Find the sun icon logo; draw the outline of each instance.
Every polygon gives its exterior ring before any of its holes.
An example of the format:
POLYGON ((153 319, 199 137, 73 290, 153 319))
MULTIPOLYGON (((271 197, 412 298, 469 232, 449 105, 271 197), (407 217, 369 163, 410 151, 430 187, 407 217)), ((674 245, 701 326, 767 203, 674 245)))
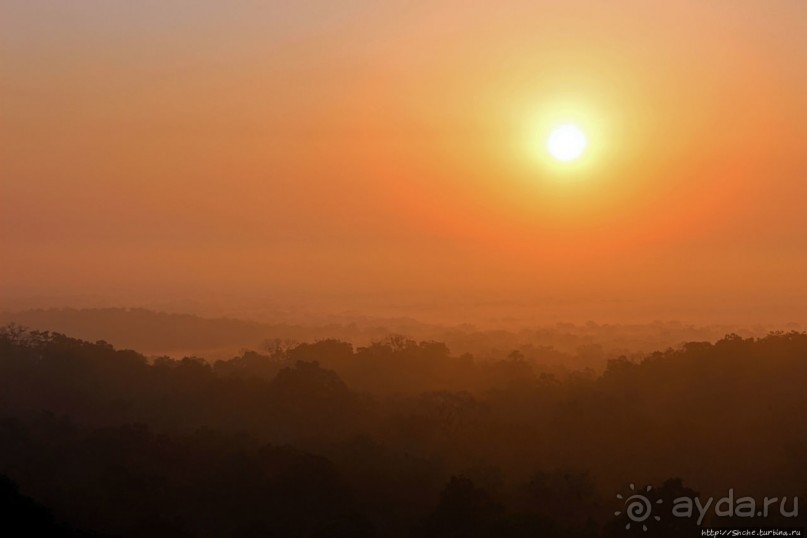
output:
MULTIPOLYGON (((663 499, 657 499, 654 504, 648 496, 651 495, 652 487, 648 485, 644 491, 640 493, 636 491, 634 484, 629 484, 630 494, 626 497, 619 493, 616 495, 617 499, 622 500, 625 508, 624 513, 630 521, 625 526, 628 531, 631 527, 632 523, 642 524, 642 530, 646 532, 648 529, 646 523, 651 517, 656 521, 661 520, 660 516, 653 514, 653 505, 663 503, 663 499)), ((623 512, 623 510, 615 511, 615 516, 620 516, 623 512)))

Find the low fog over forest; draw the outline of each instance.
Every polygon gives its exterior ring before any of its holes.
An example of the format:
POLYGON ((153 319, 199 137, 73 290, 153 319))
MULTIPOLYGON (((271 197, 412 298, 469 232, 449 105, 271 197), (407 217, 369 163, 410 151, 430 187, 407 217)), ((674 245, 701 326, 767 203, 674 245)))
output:
MULTIPOLYGON (((316 338, 325 331, 355 331, 367 340, 376 334, 354 327, 304 329, 132 311, 29 312, 20 320, 62 319, 83 336, 91 328, 121 342, 139 341, 151 348, 188 346, 191 335, 199 335, 198 348, 223 348, 251 338, 261 345, 224 358, 155 356, 50 332, 8 325, 0 333, 0 486, 4 518, 53 536, 510 537, 695 536, 698 518, 661 518, 647 533, 627 520, 615 495, 634 485, 651 485, 655 496, 670 503, 680 496, 724 496, 730 487, 740 496, 803 496, 807 491, 807 392, 807 334, 794 331, 747 337, 731 333, 714 340, 692 340, 650 352, 641 350, 648 343, 714 331, 659 323, 640 327, 565 326, 517 332, 476 332, 469 328, 443 330, 452 344, 380 332, 378 339, 361 345, 339 338, 316 338), (123 318, 130 319, 130 331, 120 332, 123 318)), ((804 525, 777 512, 753 523, 804 525)), ((744 523, 709 512, 702 525, 744 523)))
POLYGON ((455 355, 470 353, 481 359, 503 359, 516 350, 531 361, 562 368, 604 368, 606 360, 624 355, 630 356, 678 346, 687 341, 713 341, 731 333, 746 337, 766 335, 771 329, 800 330, 800 324, 792 323, 782 326, 712 324, 702 325, 672 321, 659 321, 644 323, 612 323, 580 322, 528 323, 512 319, 494 319, 482 324, 425 323, 411 318, 385 318, 346 314, 338 316, 313 315, 290 321, 276 314, 271 322, 229 318, 212 318, 186 314, 169 313, 137 308, 53 308, 0 312, 0 323, 14 323, 34 329, 55 331, 91 341, 103 340, 121 348, 135 349, 147 355, 167 355, 176 358, 191 355, 211 360, 231 358, 244 349, 271 351, 276 347, 333 339, 349 342, 357 346, 365 346, 392 336, 402 335, 417 340, 443 342, 455 355))

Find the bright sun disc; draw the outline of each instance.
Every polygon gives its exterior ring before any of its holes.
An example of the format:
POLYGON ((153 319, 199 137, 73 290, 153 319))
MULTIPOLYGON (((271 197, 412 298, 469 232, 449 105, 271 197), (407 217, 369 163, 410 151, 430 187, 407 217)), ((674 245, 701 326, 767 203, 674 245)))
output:
POLYGON ((557 127, 551 132, 547 142, 547 149, 552 156, 560 161, 571 161, 580 157, 584 151, 587 145, 587 140, 585 135, 581 129, 575 125, 571 124, 565 124, 557 127))

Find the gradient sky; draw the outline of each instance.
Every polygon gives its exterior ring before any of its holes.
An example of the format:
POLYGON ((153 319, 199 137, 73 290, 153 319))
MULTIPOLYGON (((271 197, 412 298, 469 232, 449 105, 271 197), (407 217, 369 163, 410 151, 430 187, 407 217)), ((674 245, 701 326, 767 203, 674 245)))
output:
POLYGON ((328 310, 363 309, 457 307, 457 320, 484 305, 516 305, 567 318, 805 321, 807 306, 807 1, 550 1, 334 2, 4 0, 0 5, 0 218, 2 251, 0 297, 12 307, 89 301, 120 305, 267 300, 328 310), (547 126, 567 118, 580 122, 591 137, 586 162, 569 168, 551 164, 540 149, 547 126))

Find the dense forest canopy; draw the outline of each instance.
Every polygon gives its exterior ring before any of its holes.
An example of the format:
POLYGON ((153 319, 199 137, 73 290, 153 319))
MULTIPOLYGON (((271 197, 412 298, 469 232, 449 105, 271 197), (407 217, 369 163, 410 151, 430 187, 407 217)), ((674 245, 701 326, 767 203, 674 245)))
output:
MULTIPOLYGON (((252 351, 212 363, 199 358, 147 357, 137 352, 12 325, 0 331, 0 488, 8 506, 26 505, 12 514, 19 519, 47 512, 52 533, 94 533, 113 536, 611 536, 629 533, 614 514, 614 495, 628 483, 653 484, 660 495, 723 495, 729 487, 745 495, 803 496, 807 487, 804 458, 807 453, 807 333, 777 332, 758 339, 729 335, 715 342, 691 342, 633 360, 625 357, 610 359, 604 371, 549 372, 517 350, 500 360, 453 354, 444 343, 393 336, 362 347, 332 339, 252 351)), ((687 521, 669 521, 652 531, 673 537, 687 521)))

